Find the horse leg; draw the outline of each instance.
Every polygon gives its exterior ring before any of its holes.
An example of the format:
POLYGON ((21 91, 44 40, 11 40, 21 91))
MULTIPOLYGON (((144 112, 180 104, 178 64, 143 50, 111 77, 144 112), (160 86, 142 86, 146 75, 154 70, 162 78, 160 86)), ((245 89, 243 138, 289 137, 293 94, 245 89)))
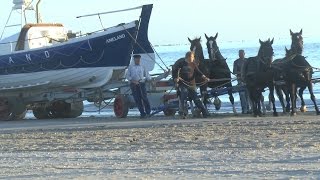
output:
POLYGON ((306 89, 306 85, 305 87, 301 87, 298 92, 299 98, 300 96, 301 104, 300 111, 302 112, 306 112, 307 110, 303 96, 303 91, 306 89))
POLYGON ((266 107, 264 101, 264 97, 262 94, 260 98, 259 97, 260 101, 259 103, 261 103, 262 111, 265 116, 266 112, 266 107))
POLYGON ((282 87, 282 91, 283 91, 286 97, 286 103, 287 101, 286 108, 286 112, 290 112, 290 94, 287 87, 282 87))
POLYGON ((257 109, 257 101, 259 104, 260 99, 257 99, 257 93, 255 89, 256 88, 251 87, 249 89, 248 87, 249 95, 250 99, 252 103, 252 106, 253 116, 256 117, 258 116, 257 109))
POLYGON ((275 100, 274 93, 274 86, 273 85, 269 87, 269 93, 270 91, 269 96, 269 101, 271 101, 273 106, 273 116, 278 116, 278 114, 276 110, 275 100))
POLYGON ((233 109, 233 113, 236 114, 237 114, 237 113, 234 103, 234 98, 232 93, 232 89, 231 88, 228 90, 229 98, 229 99, 232 105, 233 109))
POLYGON ((315 108, 316 114, 319 115, 320 115, 320 113, 317 105, 315 96, 314 95, 312 82, 310 81, 308 85, 308 89, 310 94, 311 100, 313 101, 315 108))
POLYGON ((296 115, 296 96, 297 98, 296 94, 297 88, 296 89, 296 84, 292 83, 290 85, 290 89, 291 105, 291 115, 294 116, 296 115))
POLYGON ((207 110, 207 103, 208 97, 207 86, 205 85, 201 86, 200 87, 200 92, 202 99, 202 101, 206 110, 207 110))
POLYGON ((284 102, 283 94, 280 87, 279 86, 275 86, 276 93, 278 97, 282 107, 283 111, 283 113, 286 113, 286 108, 284 102))
POLYGON ((257 114, 260 118, 262 115, 261 109, 261 105, 262 103, 264 107, 264 105, 263 100, 261 104, 260 101, 260 100, 264 99, 262 94, 263 93, 259 91, 258 93, 257 91, 257 114))

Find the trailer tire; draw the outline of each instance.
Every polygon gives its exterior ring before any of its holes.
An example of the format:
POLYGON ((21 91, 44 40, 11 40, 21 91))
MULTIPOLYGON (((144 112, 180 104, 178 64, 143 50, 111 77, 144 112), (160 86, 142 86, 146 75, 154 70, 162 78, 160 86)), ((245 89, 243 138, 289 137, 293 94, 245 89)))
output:
POLYGON ((116 117, 121 118, 126 118, 129 110, 129 101, 127 97, 128 96, 122 95, 118 95, 115 97, 114 104, 114 113, 116 117))
POLYGON ((171 108, 166 108, 168 109, 163 110, 164 115, 167 116, 174 116, 176 114, 176 110, 171 108))
POLYGON ((45 107, 36 107, 38 108, 34 108, 33 111, 33 115, 38 119, 48 119, 50 118, 49 115, 48 109, 47 111, 45 107))

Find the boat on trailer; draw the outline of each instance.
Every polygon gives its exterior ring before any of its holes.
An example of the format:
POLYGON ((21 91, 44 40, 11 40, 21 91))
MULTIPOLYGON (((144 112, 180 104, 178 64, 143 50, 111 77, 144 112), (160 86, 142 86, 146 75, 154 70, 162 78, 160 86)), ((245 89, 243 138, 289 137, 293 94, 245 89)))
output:
MULTIPOLYGON (((37 22, 32 24, 28 23, 23 26, 20 32, 0 41, 0 120, 15 119, 20 119, 24 117, 27 110, 32 110, 35 117, 39 119, 50 118, 61 118, 76 117, 82 114, 83 108, 83 100, 95 101, 107 95, 110 89, 122 86, 125 72, 134 54, 140 54, 142 57, 142 64, 150 71, 154 68, 155 62, 155 55, 148 39, 148 27, 152 9, 152 4, 142 6, 113 12, 119 12, 138 9, 141 9, 140 17, 133 21, 82 35, 78 35, 66 30, 62 24, 58 23, 41 23, 38 17, 38 7, 41 0, 38 0, 36 8, 37 22)), ((13 0, 14 5, 12 10, 20 10, 24 12, 33 8, 30 0, 13 0)), ((112 12, 105 12, 94 14, 80 16, 77 18, 107 14, 112 12)), ((114 91, 110 96, 114 96, 114 91)))

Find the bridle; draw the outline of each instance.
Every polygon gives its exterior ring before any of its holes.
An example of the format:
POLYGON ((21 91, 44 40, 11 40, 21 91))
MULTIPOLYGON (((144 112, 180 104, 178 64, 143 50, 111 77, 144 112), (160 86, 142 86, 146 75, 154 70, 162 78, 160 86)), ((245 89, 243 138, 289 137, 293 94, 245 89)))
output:
POLYGON ((259 56, 258 54, 259 58, 260 62, 261 62, 265 65, 271 67, 272 63, 272 56, 274 56, 274 54, 272 46, 268 47, 262 47, 259 51, 259 56), (269 60, 267 63, 266 60, 269 60))
POLYGON ((210 53, 209 54, 209 59, 213 61, 216 61, 217 60, 216 55, 216 54, 219 50, 218 46, 215 46, 215 48, 213 48, 213 40, 208 40, 207 45, 208 49, 210 53))

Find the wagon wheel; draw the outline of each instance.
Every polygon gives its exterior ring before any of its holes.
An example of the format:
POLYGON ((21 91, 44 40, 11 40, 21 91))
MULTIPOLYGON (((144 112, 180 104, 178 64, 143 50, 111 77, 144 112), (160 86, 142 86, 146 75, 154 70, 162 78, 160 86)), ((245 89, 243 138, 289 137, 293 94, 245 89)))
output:
POLYGON ((129 110, 129 102, 126 96, 122 95, 117 95, 114 101, 114 112, 116 117, 121 118, 126 118, 129 110))
MULTIPOLYGON (((165 116, 174 116, 176 112, 176 110, 177 109, 168 107, 164 109, 163 112, 165 116)), ((173 99, 177 97, 177 95, 175 94, 165 94, 163 97, 163 102, 165 106, 168 105, 168 101, 171 99, 173 99)))
POLYGON ((9 103, 7 99, 8 98, 0 98, 0 120, 8 120, 10 119, 11 111, 10 113, 9 103))
POLYGON ((176 112, 176 110, 172 108, 167 108, 163 110, 164 115, 167 116, 174 116, 176 112))
POLYGON ((33 115, 38 119, 46 119, 50 118, 49 115, 49 111, 44 107, 36 107, 38 108, 34 108, 33 111, 33 115))
POLYGON ((202 117, 201 116, 201 110, 197 108, 194 108, 194 110, 192 112, 193 117, 198 118, 202 117))
POLYGON ((16 115, 15 115, 14 119, 19 120, 24 119, 26 115, 27 111, 26 109, 23 113, 16 115))

